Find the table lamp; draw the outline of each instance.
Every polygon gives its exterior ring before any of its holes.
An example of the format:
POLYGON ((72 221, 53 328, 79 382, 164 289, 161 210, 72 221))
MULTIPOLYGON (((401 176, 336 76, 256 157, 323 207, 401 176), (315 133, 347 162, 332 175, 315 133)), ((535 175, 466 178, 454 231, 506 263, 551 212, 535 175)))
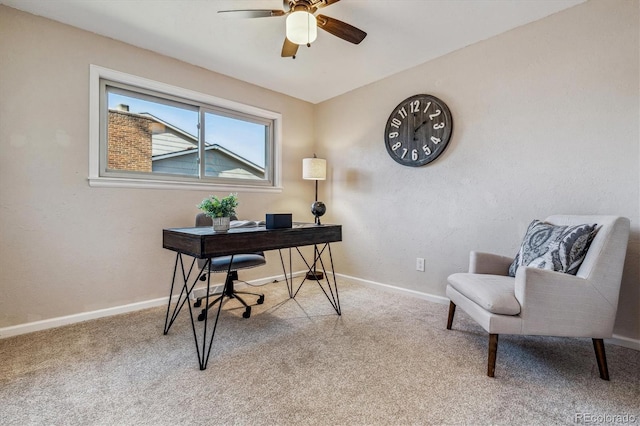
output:
POLYGON ((315 217, 315 224, 320 226, 320 218, 326 211, 326 207, 324 203, 318 200, 318 180, 326 180, 326 159, 317 158, 315 154, 313 158, 303 158, 303 179, 308 180, 315 180, 315 200, 311 207, 311 211, 315 217))
MULTIPOLYGON (((315 180, 315 200, 311 207, 311 211, 315 218, 315 224, 320 226, 320 218, 326 211, 326 207, 324 203, 318 200, 318 180, 326 180, 326 160, 317 158, 315 154, 313 158, 303 158, 303 179, 308 180, 315 180)), ((307 279, 319 280, 323 278, 323 272, 316 272, 316 262, 315 260, 318 256, 318 250, 316 245, 314 245, 314 260, 313 271, 309 271, 306 276, 307 279)))

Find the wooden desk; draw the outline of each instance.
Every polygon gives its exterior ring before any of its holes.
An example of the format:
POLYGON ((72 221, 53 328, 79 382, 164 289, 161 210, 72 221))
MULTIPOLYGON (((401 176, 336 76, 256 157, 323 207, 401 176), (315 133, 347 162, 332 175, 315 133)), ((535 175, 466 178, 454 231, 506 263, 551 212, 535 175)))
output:
POLYGON ((244 253, 328 243, 342 241, 341 225, 319 225, 304 223, 295 223, 292 228, 272 229, 267 229, 263 226, 231 229, 226 233, 214 233, 211 227, 198 227, 163 229, 163 247, 167 249, 199 258, 205 258, 244 253))
MULTIPOLYGON (((304 223, 294 223, 293 228, 271 229, 256 227, 230 229, 227 233, 214 233, 212 227, 171 228, 163 230, 163 247, 176 252, 173 276, 165 321, 164 334, 166 335, 185 303, 189 309, 200 369, 206 369, 210 352, 218 322, 222 303, 219 304, 214 324, 209 339, 207 334, 208 314, 204 317, 201 343, 198 338, 191 304, 186 303, 200 276, 206 271, 212 257, 231 255, 278 249, 290 298, 294 298, 304 283, 309 279, 305 277, 295 292, 293 286, 293 278, 291 249, 295 248, 305 263, 309 272, 319 263, 326 279, 326 285, 316 278, 316 281, 338 315, 341 315, 337 284, 335 277, 330 243, 342 241, 341 225, 319 225, 304 223), (177 274, 180 269, 183 283, 176 305, 170 315, 170 310, 177 274), (313 261, 309 262, 302 254, 299 247, 314 245, 313 261), (189 286, 196 259, 208 259, 189 286), (193 257, 189 269, 185 269, 182 254, 193 257), (328 253, 331 281, 322 256, 328 253), (282 249, 289 249, 289 268, 288 271, 282 249)), ((207 296, 210 292, 210 274, 207 274, 207 296)), ((207 297, 206 306, 210 302, 207 297)), ((230 265, 227 273, 231 272, 230 265)))

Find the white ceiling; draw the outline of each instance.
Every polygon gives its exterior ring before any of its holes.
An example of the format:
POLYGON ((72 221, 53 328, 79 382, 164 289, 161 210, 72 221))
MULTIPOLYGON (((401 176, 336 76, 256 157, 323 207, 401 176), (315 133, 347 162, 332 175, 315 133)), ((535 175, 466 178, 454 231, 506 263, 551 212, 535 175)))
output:
POLYGON ((223 74, 313 103, 318 103, 440 56, 581 3, 586 0, 344 0, 321 9, 317 13, 344 21, 368 33, 362 44, 354 45, 321 30, 311 47, 301 46, 296 59, 280 57, 285 31, 285 17, 246 19, 231 19, 218 14, 217 10, 240 9, 282 9, 282 0, 0 0, 2 4, 58 21, 178 59, 223 74))

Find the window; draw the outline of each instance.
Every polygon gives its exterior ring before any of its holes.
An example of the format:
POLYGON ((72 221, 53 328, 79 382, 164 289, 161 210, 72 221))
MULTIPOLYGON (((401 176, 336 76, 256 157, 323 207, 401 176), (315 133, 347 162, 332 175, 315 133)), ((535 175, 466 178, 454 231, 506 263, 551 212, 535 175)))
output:
POLYGON ((276 113, 132 76, 91 65, 91 113, 90 186, 114 186, 225 190, 248 188, 259 190, 280 190, 280 137, 281 115, 276 113))

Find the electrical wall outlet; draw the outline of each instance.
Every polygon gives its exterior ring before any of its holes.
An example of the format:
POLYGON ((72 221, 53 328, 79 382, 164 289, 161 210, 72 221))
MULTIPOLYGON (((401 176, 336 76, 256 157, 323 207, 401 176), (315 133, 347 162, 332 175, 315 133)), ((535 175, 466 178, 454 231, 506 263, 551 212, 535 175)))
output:
POLYGON ((416 261, 416 270, 419 271, 424 272, 425 270, 425 259, 423 258, 417 258, 416 261))

